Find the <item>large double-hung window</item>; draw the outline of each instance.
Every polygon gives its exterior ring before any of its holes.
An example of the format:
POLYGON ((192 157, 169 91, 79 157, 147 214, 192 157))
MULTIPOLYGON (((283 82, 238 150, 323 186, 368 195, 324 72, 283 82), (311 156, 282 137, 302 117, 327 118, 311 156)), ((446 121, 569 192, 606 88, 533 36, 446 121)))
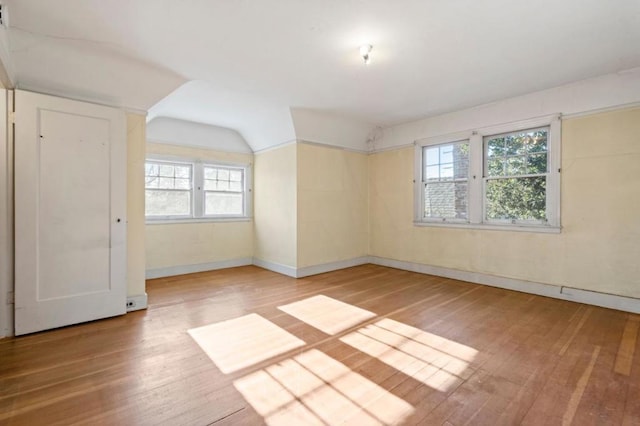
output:
POLYGON ((250 216, 251 201, 250 194, 250 167, 246 165, 215 164, 194 160, 148 158, 145 164, 145 212, 147 220, 205 220, 246 218, 250 216))
POLYGON ((416 145, 415 212, 415 222, 422 225, 453 226, 541 231, 559 231, 560 117, 554 116, 480 129, 470 132, 417 141, 416 145))

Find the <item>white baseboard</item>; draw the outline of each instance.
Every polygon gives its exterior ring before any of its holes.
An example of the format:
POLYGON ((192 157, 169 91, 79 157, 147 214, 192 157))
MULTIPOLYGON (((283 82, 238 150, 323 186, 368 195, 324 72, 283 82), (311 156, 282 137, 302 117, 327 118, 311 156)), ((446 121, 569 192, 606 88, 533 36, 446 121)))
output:
POLYGON ((338 270, 369 263, 369 256, 363 256, 356 258, 327 263, 297 268, 256 258, 253 259, 253 265, 294 278, 300 278, 338 270))
POLYGON ((127 306, 126 310, 129 312, 146 309, 147 307, 147 294, 146 291, 143 295, 129 296, 127 298, 127 306))
POLYGON ((242 258, 191 265, 182 265, 170 267, 152 269, 146 270, 145 277, 147 279, 152 279, 199 272, 242 266, 253 265, 253 258, 249 257, 242 258))
POLYGON ((369 256, 363 256, 361 257, 338 261, 298 268, 296 271, 296 277, 299 278, 333 271, 370 263, 369 256))
POLYGON ((420 273, 439 276, 473 283, 486 285, 554 298, 635 313, 640 313, 640 299, 561 286, 545 284, 484 274, 428 265, 385 258, 370 256, 369 263, 420 273))
POLYGON ((281 274, 286 275, 290 277, 297 278, 297 272, 296 268, 290 266, 277 263, 257 258, 253 258, 253 265, 281 274))

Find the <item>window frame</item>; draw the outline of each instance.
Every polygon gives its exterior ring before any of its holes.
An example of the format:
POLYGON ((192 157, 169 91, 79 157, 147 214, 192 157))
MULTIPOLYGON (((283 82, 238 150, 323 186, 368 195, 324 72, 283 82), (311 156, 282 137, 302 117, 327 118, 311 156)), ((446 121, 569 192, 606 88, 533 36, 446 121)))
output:
MULTIPOLYGON (((191 216, 177 216, 173 215, 161 216, 146 216, 145 208, 145 224, 195 223, 202 222, 223 222, 246 221, 252 220, 253 210, 252 195, 253 191, 252 184, 252 163, 242 163, 218 161, 206 159, 152 154, 148 154, 145 158, 145 162, 164 162, 174 164, 192 164, 191 216), (210 167, 228 169, 241 169, 243 173, 243 213, 238 215, 205 215, 204 167, 210 167)), ((146 200, 146 184, 145 186, 145 202, 146 200)))
POLYGON ((492 126, 461 132, 415 140, 414 169, 414 225, 421 226, 500 230, 535 232, 559 233, 561 229, 560 216, 561 130, 561 114, 547 116, 492 126), (486 207, 487 209, 485 167, 487 159, 485 148, 485 138, 529 130, 533 130, 546 127, 549 129, 547 137, 547 157, 548 167, 546 175, 546 203, 547 221, 543 223, 539 221, 500 220, 486 220, 486 207), (427 218, 423 217, 425 203, 423 186, 423 148, 437 145, 450 144, 469 140, 469 167, 467 203, 468 207, 468 219, 464 221, 438 218, 427 218))
POLYGON ((202 162, 202 180, 201 195, 199 198, 202 205, 202 218, 242 218, 247 217, 247 183, 247 168, 243 166, 206 162, 202 162), (204 176, 204 169, 208 167, 218 169, 235 170, 242 170, 242 191, 205 190, 204 186, 206 178, 204 176), (216 193, 230 193, 234 194, 241 193, 243 198, 242 206, 243 212, 242 214, 229 215, 219 214, 206 214, 206 196, 207 192, 216 193))
MULTIPOLYGON (((426 205, 425 194, 426 185, 430 183, 427 179, 424 175, 427 165, 424 164, 426 148, 441 147, 439 146, 466 144, 471 148, 470 140, 468 139, 457 140, 441 143, 435 143, 423 146, 420 148, 421 154, 421 164, 420 177, 419 181, 421 194, 420 215, 421 220, 425 222, 442 223, 467 223, 469 219, 470 208, 467 196, 467 207, 466 210, 467 219, 460 218, 436 217, 438 216, 428 217, 424 217, 425 203, 426 205)), ((443 183, 450 182, 455 183, 460 181, 454 177, 449 181, 440 179, 431 183, 443 183)), ((465 181, 467 185, 467 195, 470 182, 470 176, 468 172, 465 181)), ((470 157, 469 155, 468 168, 470 167, 470 157)), ((438 163, 439 166, 444 163, 438 163)))
POLYGON ((194 189, 193 191, 195 176, 195 166, 193 162, 185 160, 173 159, 145 158, 145 220, 182 220, 192 218, 194 214, 194 189), (164 163, 168 165, 177 166, 183 166, 187 165, 191 168, 190 173, 190 189, 175 189, 147 188, 146 183, 146 166, 147 162, 160 163, 160 164, 164 163), (160 215, 146 216, 146 190, 152 190, 174 192, 188 192, 190 195, 190 212, 186 215, 160 215))

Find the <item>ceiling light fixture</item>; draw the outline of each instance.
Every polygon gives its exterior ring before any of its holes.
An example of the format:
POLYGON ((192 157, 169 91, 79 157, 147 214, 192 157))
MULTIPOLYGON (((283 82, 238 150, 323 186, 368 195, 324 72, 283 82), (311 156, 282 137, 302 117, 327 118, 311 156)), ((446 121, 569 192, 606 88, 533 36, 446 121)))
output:
POLYGON ((372 49, 372 45, 362 45, 359 50, 360 54, 364 61, 365 65, 368 65, 370 62, 370 53, 372 49))

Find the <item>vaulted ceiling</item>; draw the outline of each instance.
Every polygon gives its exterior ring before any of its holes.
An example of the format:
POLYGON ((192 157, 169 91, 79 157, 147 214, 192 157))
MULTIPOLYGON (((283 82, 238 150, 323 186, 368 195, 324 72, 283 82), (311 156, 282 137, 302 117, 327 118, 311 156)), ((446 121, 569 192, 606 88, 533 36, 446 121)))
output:
POLYGON ((297 137, 291 107, 349 118, 364 124, 385 126, 498 100, 604 74, 640 66, 640 2, 636 0, 402 0, 334 0, 312 1, 290 0, 62 0, 4 0, 9 12, 9 49, 17 87, 116 105, 150 112, 150 117, 171 117, 234 129, 240 133, 254 150, 276 145, 297 137), (373 44, 372 62, 366 67, 357 52, 360 44, 373 44))

